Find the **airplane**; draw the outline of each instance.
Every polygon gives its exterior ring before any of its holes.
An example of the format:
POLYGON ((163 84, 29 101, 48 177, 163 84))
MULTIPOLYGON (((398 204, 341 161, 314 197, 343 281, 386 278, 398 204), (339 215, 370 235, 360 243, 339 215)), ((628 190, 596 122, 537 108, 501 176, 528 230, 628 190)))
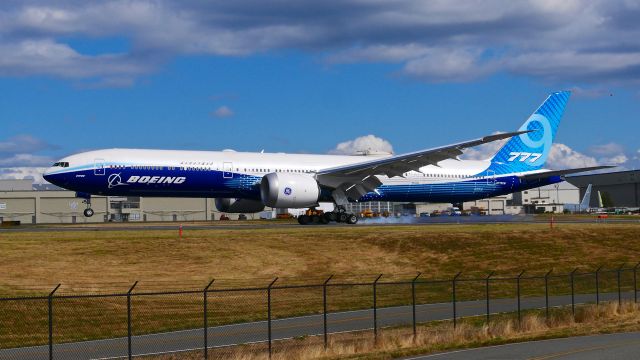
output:
POLYGON ((568 203, 564 204, 564 209, 579 213, 590 212, 591 207, 590 206, 590 200, 591 196, 592 184, 588 184, 587 189, 586 187, 585 193, 580 203, 576 204, 568 203))
POLYGON ((150 150, 140 149, 109 149, 84 152, 66 157, 54 163, 43 175, 48 182, 76 192, 77 197, 84 198, 87 205, 83 215, 89 217, 95 214, 91 208, 91 195, 159 197, 213 197, 218 211, 233 213, 261 212, 266 206, 274 208, 314 208, 321 202, 334 202, 335 210, 321 215, 299 216, 300 224, 338 222, 354 224, 358 221, 357 215, 346 212, 345 206, 351 202, 382 201, 405 202, 435 202, 458 203, 507 194, 563 181, 564 175, 605 168, 600 166, 558 170, 545 170, 543 166, 549 154, 561 118, 570 95, 568 91, 552 92, 516 132, 493 134, 476 139, 398 155, 329 155, 237 152, 231 150, 217 151, 150 150), (492 158, 483 161, 458 159, 464 149, 504 139, 509 139, 492 158))
POLYGON ((579 212, 586 211, 590 208, 590 201, 592 186, 592 184, 588 184, 588 186, 586 190, 583 198, 580 204, 579 205, 579 212))

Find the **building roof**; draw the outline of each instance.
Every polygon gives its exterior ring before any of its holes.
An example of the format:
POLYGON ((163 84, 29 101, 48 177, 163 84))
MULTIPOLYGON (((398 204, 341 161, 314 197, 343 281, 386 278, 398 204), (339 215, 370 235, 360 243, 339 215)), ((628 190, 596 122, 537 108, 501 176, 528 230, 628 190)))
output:
POLYGON ((589 184, 600 185, 598 186, 606 185, 610 185, 631 184, 640 182, 640 170, 630 170, 626 171, 612 172, 583 175, 570 176, 566 177, 566 181, 578 187, 585 187, 589 184))
POLYGON ((2 179, 0 182, 0 191, 21 191, 32 190, 33 179, 2 179))

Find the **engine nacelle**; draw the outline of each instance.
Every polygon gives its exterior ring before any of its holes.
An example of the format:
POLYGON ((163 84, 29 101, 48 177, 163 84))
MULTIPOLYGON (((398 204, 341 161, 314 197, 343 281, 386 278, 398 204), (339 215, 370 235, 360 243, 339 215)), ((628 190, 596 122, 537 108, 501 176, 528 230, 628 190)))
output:
POLYGON ((218 210, 222 212, 233 213, 254 213, 259 212, 264 210, 265 206, 261 201, 244 199, 224 198, 215 198, 215 205, 218 210))
POLYGON ((269 173, 262 178, 260 186, 262 202, 266 205, 273 208, 296 208, 311 207, 317 205, 320 194, 320 188, 316 180, 308 175, 288 173, 269 173))

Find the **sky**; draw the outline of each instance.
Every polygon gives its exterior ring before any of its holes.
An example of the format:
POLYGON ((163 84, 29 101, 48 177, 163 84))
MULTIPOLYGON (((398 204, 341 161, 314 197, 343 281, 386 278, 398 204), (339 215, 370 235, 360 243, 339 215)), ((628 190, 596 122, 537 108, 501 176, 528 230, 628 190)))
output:
MULTIPOLYGON (((551 91, 573 91, 548 162, 550 169, 608 164, 625 169, 640 168, 640 86, 640 1, 380 1, 376 0, 310 1, 14 1, 0 1, 0 178, 34 177, 39 182, 43 168, 66 155, 88 150, 113 147, 318 153, 350 153, 367 148, 402 153, 476 138, 497 132, 516 130, 551 91)), ((479 159, 491 156, 499 143, 468 150, 464 157, 479 159)))

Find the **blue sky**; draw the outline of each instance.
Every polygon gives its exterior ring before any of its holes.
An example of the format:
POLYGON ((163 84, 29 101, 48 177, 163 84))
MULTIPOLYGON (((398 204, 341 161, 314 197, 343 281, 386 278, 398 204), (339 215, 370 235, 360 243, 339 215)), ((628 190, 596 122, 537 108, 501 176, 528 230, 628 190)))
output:
MULTIPOLYGON (((623 168, 638 168, 640 95, 638 87, 640 72, 640 26, 635 24, 640 8, 632 4, 588 3, 523 2, 507 5, 503 2, 397 2, 393 7, 379 2, 262 2, 256 1, 218 2, 119 1, 97 2, 59 1, 6 2, 0 7, 0 177, 31 177, 56 158, 87 149, 121 147, 302 152, 320 153, 354 151, 360 146, 390 148, 400 153, 478 137, 498 131, 514 131, 552 90, 574 90, 549 161, 552 168, 615 163, 623 168)), ((495 150, 495 145, 470 151, 467 157, 483 158, 495 150)))

